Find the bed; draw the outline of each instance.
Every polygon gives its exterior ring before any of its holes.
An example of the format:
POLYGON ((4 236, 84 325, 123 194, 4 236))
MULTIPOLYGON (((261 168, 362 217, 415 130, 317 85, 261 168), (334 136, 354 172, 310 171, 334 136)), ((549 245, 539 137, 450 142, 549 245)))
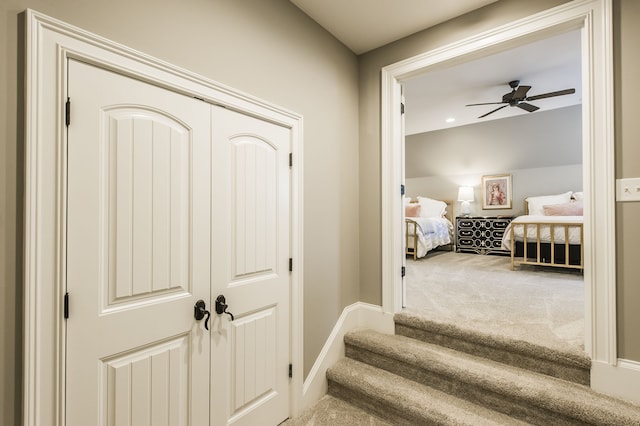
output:
POLYGON ((449 250, 453 250, 453 205, 452 201, 446 201, 436 200, 425 197, 417 197, 417 201, 413 202, 407 197, 405 201, 405 253, 413 257, 414 260, 424 257, 428 252, 439 247, 449 246, 449 250))
POLYGON ((508 226, 503 236, 502 247, 511 253, 511 270, 520 265, 538 265, 583 270, 584 266, 584 247, 583 215, 582 192, 569 192, 561 194, 537 197, 530 197, 525 200, 525 215, 516 217, 508 226))

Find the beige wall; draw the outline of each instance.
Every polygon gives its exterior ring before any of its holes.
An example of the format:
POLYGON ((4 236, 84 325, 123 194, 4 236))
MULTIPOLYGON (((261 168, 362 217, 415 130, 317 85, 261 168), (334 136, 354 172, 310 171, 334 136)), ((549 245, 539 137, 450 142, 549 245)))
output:
MULTIPOLYGON (((22 70, 18 61, 18 14, 28 7, 78 26, 302 114, 304 118, 305 182, 305 306, 305 374, 309 369, 344 306, 357 300, 381 304, 380 139, 380 71, 381 67, 565 2, 567 0, 505 0, 442 24, 359 57, 358 64, 354 55, 285 0, 133 0, 95 0, 84 2, 73 0, 4 0, 0 4, 0 144, 0 416, 3 426, 20 423, 21 314, 22 293, 21 256, 22 138, 17 111, 23 108, 18 90, 22 70)), ((640 177, 640 133, 634 96, 640 89, 636 74, 640 59, 635 41, 639 39, 640 2, 633 0, 614 0, 616 41, 616 177, 640 177)), ((634 327, 640 320, 640 267, 637 263, 640 205, 636 203, 619 204, 617 226, 618 248, 619 348, 621 357, 640 361, 640 340, 634 327)))
POLYGON ((0 191, 0 425, 18 424, 21 404, 20 394, 22 290, 21 257, 22 200, 21 132, 16 111, 23 108, 17 86, 22 76, 18 60, 18 14, 28 7, 139 50, 304 115, 304 210, 305 262, 304 267, 305 361, 304 370, 308 371, 344 307, 358 300, 358 110, 357 57, 286 0, 90 0, 1 0, 0 8, 0 191))
MULTIPOLYGON (((377 304, 381 304, 381 281, 380 154, 380 69, 385 66, 537 12, 567 2, 563 0, 530 1, 526 0, 503 0, 479 10, 457 18, 360 56, 360 208, 361 214, 360 231, 361 239, 360 292, 362 301, 377 304)), ((613 0, 614 5, 616 104, 616 177, 640 177, 640 122, 637 118, 638 110, 636 95, 640 90, 640 83, 637 77, 637 70, 640 65, 640 53, 637 48, 640 32, 637 22, 640 17, 640 3, 636 0, 613 0)), ((619 357, 640 362, 640 337, 637 326, 640 322, 640 266, 637 261, 639 249, 637 243, 640 239, 640 203, 618 203, 616 226, 617 247, 618 333, 619 357)))
MULTIPOLYGON (((640 65, 640 51, 637 44, 640 39, 640 28, 638 24, 640 17, 640 2, 636 0, 614 0, 614 64, 615 94, 616 178, 631 178, 640 177, 640 121, 638 117, 640 110, 636 99, 640 91, 640 81, 637 76, 640 65)), ((640 203, 617 203, 616 224, 617 249, 618 349, 620 358, 640 361, 640 264, 638 263, 640 234, 640 203)))

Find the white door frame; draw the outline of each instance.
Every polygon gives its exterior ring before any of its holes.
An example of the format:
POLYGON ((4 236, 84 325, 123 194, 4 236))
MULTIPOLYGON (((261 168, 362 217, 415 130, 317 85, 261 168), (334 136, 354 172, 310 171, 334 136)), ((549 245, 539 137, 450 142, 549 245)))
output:
POLYGON ((291 382, 290 414, 294 416, 300 411, 302 396, 302 324, 303 206, 302 157, 303 122, 301 116, 198 75, 32 10, 26 10, 26 35, 25 184, 24 323, 23 424, 31 426, 42 425, 64 425, 65 332, 63 314, 63 294, 65 275, 65 252, 66 130, 64 124, 67 83, 67 58, 74 58, 125 74, 165 88, 267 120, 291 129, 291 150, 295 160, 291 169, 291 254, 296 266, 291 274, 291 361, 294 367, 291 382))
POLYGON ((381 118, 382 140, 382 203, 383 311, 391 313, 401 310, 401 283, 402 205, 400 197, 403 134, 401 130, 400 103, 400 83, 408 78, 456 61, 461 62, 565 31, 581 28, 582 46, 582 88, 583 186, 585 193, 585 306, 585 349, 594 362, 614 366, 617 362, 616 331, 615 208, 613 84, 612 0, 576 0, 477 35, 390 65, 382 69, 382 114, 381 118))

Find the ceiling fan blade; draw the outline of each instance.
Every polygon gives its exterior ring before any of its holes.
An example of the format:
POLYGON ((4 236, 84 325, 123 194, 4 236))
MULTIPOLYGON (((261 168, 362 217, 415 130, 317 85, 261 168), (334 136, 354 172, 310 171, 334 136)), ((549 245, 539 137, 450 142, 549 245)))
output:
POLYGON ((465 105, 466 106, 471 106, 488 105, 493 105, 502 104, 506 102, 490 102, 488 103, 477 103, 465 105))
POLYGON ((537 95, 532 96, 525 99, 527 101, 532 101, 540 99, 571 94, 575 93, 575 88, 570 88, 572 89, 567 89, 559 91, 551 92, 543 94, 537 95))
POLYGON ((503 95, 502 98, 502 102, 505 103, 509 103, 514 97, 516 90, 515 92, 515 89, 510 92, 503 95))
POLYGON ((517 104, 518 107, 525 110, 529 112, 533 112, 539 109, 539 107, 523 102, 521 102, 517 104))
POLYGON ((479 118, 483 118, 499 110, 508 106, 508 104, 497 108, 485 114, 478 117, 479 118))
POLYGON ((525 98, 527 93, 531 88, 531 86, 519 86, 516 90, 512 97, 512 99, 519 99, 521 100, 525 98))

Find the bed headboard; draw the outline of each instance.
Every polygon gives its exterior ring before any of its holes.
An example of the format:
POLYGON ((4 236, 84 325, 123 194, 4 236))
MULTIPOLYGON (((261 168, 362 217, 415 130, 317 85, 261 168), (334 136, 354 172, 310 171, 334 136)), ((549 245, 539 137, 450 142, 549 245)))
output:
POLYGON ((454 212, 454 204, 452 200, 440 200, 447 204, 447 210, 446 208, 445 216, 449 221, 453 223, 455 217, 454 212))

